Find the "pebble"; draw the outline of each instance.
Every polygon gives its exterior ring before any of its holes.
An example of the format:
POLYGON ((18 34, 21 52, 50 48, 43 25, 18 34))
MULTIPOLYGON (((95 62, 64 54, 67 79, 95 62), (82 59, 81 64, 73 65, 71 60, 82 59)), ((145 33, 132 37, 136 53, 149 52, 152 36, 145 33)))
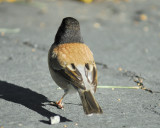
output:
POLYGON ((120 67, 117 69, 120 71, 124 70, 120 67))
POLYGON ((141 13, 140 18, 142 21, 146 21, 148 19, 147 15, 143 14, 142 15, 141 13))
POLYGON ((100 28, 101 25, 98 23, 94 23, 93 27, 94 25, 94 28, 100 28))
POLYGON ((50 117, 50 124, 56 124, 60 123, 60 116, 53 116, 55 117, 50 117))

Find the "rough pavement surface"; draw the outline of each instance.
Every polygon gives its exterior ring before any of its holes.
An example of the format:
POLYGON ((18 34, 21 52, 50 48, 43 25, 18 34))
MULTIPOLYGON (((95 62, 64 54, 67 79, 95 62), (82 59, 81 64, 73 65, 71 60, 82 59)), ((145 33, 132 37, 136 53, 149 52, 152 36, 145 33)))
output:
POLYGON ((0 3, 0 28, 14 29, 19 28, 20 32, 11 31, 10 32, 1 32, 0 39, 0 127, 7 128, 38 128, 67 127, 71 128, 86 127, 98 128, 102 127, 115 128, 160 128, 160 92, 160 63, 160 0, 108 0, 89 4, 85 4, 75 0, 56 0, 34 1, 34 2, 28 3, 23 2, 11 3, 0 3), (65 110, 60 110, 53 106, 45 105, 50 101, 55 101, 59 99, 63 93, 53 81, 48 70, 47 58, 48 50, 54 41, 54 37, 59 26, 63 18, 71 16, 79 20, 84 41, 90 48, 93 51, 95 59, 98 64, 98 85, 109 86, 125 86, 129 87, 138 85, 132 79, 134 75, 138 75, 144 78, 144 83, 145 87, 152 90, 153 94, 141 89, 97 89, 95 96, 102 108, 104 113, 101 115, 86 116, 83 111, 78 95, 67 95, 64 100, 65 106, 65 110), (59 115, 61 119, 61 123, 53 125, 49 125, 49 117, 59 115), (107 68, 100 64, 107 64, 107 68))

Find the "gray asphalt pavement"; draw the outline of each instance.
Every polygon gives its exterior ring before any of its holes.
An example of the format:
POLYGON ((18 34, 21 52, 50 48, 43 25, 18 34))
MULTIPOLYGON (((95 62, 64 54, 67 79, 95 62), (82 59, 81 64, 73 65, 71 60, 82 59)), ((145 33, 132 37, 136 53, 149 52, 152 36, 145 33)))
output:
POLYGON ((4 2, 0 4, 0 128, 38 128, 65 127, 72 128, 85 127, 98 128, 102 127, 113 128, 160 128, 160 50, 160 0, 110 0, 95 2, 89 4, 85 4, 75 0, 36 0, 29 3, 21 2, 11 3, 4 2), (98 75, 98 85, 107 86, 123 86, 127 87, 138 86, 133 79, 136 75, 144 78, 143 84, 146 88, 151 89, 153 93, 140 89, 124 89, 98 88, 95 96, 103 110, 103 115, 86 116, 83 111, 78 95, 67 95, 64 100, 65 106, 64 110, 60 110, 53 106, 45 105, 50 101, 55 101, 59 99, 63 93, 54 82, 51 77, 48 69, 47 56, 49 48, 54 41, 54 37, 63 18, 69 16, 73 17, 79 20, 84 41, 90 48, 93 52, 96 63, 97 61, 98 75), (62 120, 59 124, 53 125, 49 125, 49 118, 58 114, 62 120))

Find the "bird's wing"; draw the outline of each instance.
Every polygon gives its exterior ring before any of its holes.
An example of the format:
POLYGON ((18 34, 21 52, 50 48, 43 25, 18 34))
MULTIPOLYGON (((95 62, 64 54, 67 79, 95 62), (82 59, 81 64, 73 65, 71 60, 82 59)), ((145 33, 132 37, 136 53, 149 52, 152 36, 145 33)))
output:
POLYGON ((85 73, 85 78, 87 79, 87 83, 90 83, 88 84, 94 87, 94 93, 96 91, 97 83, 97 71, 95 62, 91 64, 87 63, 85 65, 85 69, 84 67, 85 73))
MULTIPOLYGON (((78 43, 70 43, 68 44, 63 44, 58 46, 50 49, 48 59, 49 63, 49 67, 60 76, 61 76, 68 81, 78 88, 84 89, 88 89, 92 86, 92 90, 96 91, 97 81, 97 73, 96 66, 94 60, 93 55, 89 48, 84 44, 78 43)), ((52 46, 54 47, 54 45, 52 46)))
POLYGON ((53 58, 53 57, 48 60, 52 63, 50 63, 50 67, 55 72, 60 76, 61 76, 72 84, 78 88, 84 89, 85 91, 86 87, 86 84, 88 84, 94 88, 94 92, 96 91, 97 81, 97 72, 95 63, 90 64, 88 63, 87 63, 83 66, 75 66, 74 63, 69 64, 65 66, 66 67, 60 65, 59 62, 58 60, 57 62, 57 58, 53 58))

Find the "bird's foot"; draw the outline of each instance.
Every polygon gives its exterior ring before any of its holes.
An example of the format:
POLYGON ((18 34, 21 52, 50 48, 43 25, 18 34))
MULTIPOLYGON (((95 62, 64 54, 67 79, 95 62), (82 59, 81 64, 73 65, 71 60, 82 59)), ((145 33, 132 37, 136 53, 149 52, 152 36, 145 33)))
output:
POLYGON ((63 103, 61 101, 57 101, 59 102, 56 102, 57 108, 62 109, 64 108, 63 103))
POLYGON ((60 109, 63 109, 64 107, 62 102, 60 101, 56 102, 50 102, 50 105, 55 106, 60 109))

